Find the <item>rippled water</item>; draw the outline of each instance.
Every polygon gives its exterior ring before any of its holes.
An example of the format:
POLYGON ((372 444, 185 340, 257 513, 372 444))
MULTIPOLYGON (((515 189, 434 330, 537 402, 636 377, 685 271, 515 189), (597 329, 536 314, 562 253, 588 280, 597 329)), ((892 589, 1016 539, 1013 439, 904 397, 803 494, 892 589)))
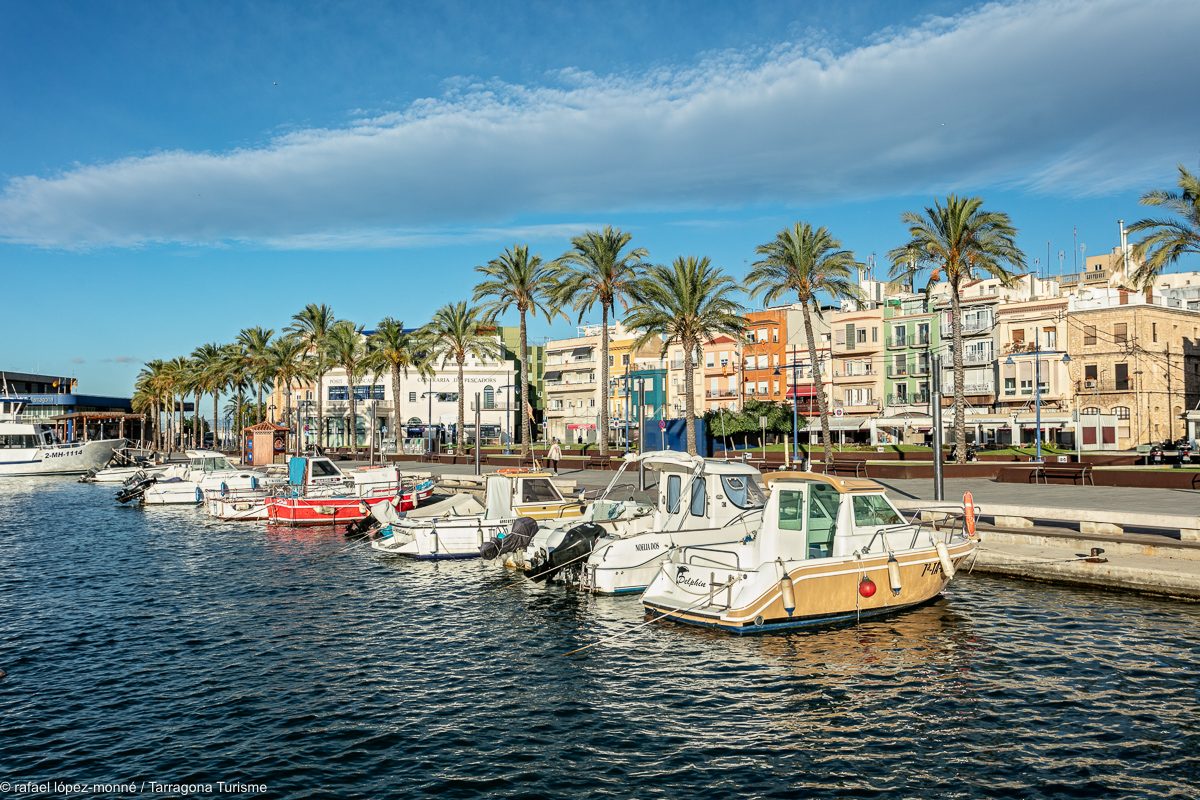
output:
POLYGON ((565 652, 644 621, 637 600, 586 597, 555 587, 511 586, 512 574, 478 562, 422 563, 381 559, 335 532, 210 522, 198 509, 129 509, 111 503, 111 490, 62 479, 0 480, 0 670, 0 781, 265 783, 269 797, 713 797, 1192 797, 1199 786, 1200 606, 976 577, 958 579, 947 596, 918 610, 855 627, 742 638, 672 625, 655 625, 573 657, 565 652))

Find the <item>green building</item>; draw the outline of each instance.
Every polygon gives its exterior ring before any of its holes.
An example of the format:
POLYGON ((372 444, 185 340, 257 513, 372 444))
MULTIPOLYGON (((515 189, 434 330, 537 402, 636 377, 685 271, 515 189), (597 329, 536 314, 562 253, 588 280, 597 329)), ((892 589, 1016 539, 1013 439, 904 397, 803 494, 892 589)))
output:
POLYGON ((923 296, 887 300, 884 311, 886 342, 884 361, 886 406, 893 407, 893 411, 917 411, 928 413, 933 376, 931 362, 940 345, 940 335, 937 312, 930 310, 923 296))

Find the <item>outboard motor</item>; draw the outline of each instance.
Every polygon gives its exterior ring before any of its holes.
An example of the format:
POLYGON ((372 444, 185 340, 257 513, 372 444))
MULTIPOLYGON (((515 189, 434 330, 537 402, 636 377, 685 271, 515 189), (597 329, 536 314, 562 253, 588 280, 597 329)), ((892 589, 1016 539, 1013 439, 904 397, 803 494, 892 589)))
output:
POLYGON ((143 473, 137 474, 123 485, 123 488, 116 493, 115 498, 117 502, 123 504, 132 501, 140 501, 148 487, 156 482, 156 477, 148 477, 143 473))
POLYGON ((492 560, 497 558, 504 554, 526 549, 538 529, 536 521, 526 517, 520 517, 515 520, 509 533, 501 533, 483 543, 479 549, 482 558, 492 560))
POLYGON ((524 571, 525 576, 535 581, 552 580, 563 569, 578 569, 595 548, 598 540, 607 533, 603 527, 593 522, 587 522, 570 529, 564 535, 560 543, 550 551, 540 550, 531 560, 530 568, 524 571))

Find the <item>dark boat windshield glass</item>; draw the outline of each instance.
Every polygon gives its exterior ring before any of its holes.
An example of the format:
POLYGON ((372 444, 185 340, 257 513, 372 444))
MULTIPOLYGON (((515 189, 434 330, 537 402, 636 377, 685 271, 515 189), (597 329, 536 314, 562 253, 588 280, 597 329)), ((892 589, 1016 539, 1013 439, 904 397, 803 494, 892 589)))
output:
POLYGON ((761 508, 765 506, 766 499, 755 482, 746 476, 726 475, 721 477, 722 484, 725 496, 736 506, 743 509, 761 508))

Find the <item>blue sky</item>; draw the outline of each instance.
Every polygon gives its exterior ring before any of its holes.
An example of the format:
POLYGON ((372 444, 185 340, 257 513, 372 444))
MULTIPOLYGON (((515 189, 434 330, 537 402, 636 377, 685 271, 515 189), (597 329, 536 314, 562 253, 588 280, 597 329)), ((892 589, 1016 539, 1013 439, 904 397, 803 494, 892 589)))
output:
MULTIPOLYGON (((328 302, 340 315, 370 326, 388 314, 418 325, 439 305, 469 296, 474 268, 517 241, 550 258, 563 253, 572 234, 610 223, 626 230, 660 262, 685 254, 707 255, 735 275, 778 230, 800 219, 827 226, 864 260, 903 241, 898 215, 952 192, 975 194, 1012 215, 1028 257, 1073 265, 1072 229, 1093 256, 1117 245, 1117 220, 1143 217, 1137 198, 1144 189, 1173 186, 1176 163, 1200 164, 1200 112, 1194 75, 1200 74, 1200 5, 1192 0, 1054 0, 976 5, 946 2, 762 2, 430 3, 10 3, 0 12, 0 270, 7 296, 0 368, 77 375, 84 392, 128 394, 141 361, 185 354, 204 341, 228 342, 246 325, 280 328, 307 302, 328 302)), ((536 324, 535 335, 565 335, 571 326, 536 324)))

